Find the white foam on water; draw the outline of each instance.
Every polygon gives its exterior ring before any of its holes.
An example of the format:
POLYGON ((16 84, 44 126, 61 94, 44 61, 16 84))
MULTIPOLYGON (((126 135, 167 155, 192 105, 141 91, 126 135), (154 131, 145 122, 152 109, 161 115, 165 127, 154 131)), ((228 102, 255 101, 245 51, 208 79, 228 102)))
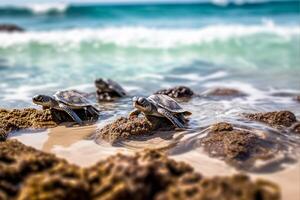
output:
POLYGON ((57 84, 51 83, 47 84, 39 85, 24 85, 17 88, 7 88, 5 91, 5 95, 4 95, 2 100, 4 101, 19 100, 27 101, 31 101, 32 95, 38 91, 41 90, 43 91, 50 88, 54 88, 57 87, 57 84))
POLYGON ((0 48, 10 47, 16 45, 22 45, 30 43, 35 43, 51 45, 57 45, 66 48, 66 44, 71 45, 73 49, 82 42, 99 42, 100 44, 112 44, 125 47, 154 48, 172 48, 180 46, 198 45, 204 43, 216 41, 224 41, 233 38, 248 36, 259 34, 269 34, 281 37, 286 40, 288 40, 293 36, 300 36, 300 26, 280 26, 269 22, 257 25, 243 25, 239 24, 225 25, 210 25, 202 28, 192 29, 164 29, 140 27, 111 27, 95 29, 74 29, 66 30, 44 31, 30 31, 22 33, 0 33, 0 48))
POLYGON ((19 4, 9 5, 8 3, 3 7, 12 8, 18 10, 25 9, 30 11, 34 14, 46 14, 50 12, 55 12, 62 13, 66 11, 69 6, 68 4, 60 2, 53 2, 51 3, 31 3, 19 4))

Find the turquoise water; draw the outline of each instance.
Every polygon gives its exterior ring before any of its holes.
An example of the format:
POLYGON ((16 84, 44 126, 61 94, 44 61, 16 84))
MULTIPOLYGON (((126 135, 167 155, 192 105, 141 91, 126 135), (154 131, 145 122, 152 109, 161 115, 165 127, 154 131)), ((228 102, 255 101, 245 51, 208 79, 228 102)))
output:
POLYGON ((44 93, 51 94, 59 89, 76 88, 88 91, 94 91, 93 82, 97 77, 112 78, 121 83, 132 94, 148 94, 162 87, 167 87, 181 84, 192 87, 196 92, 200 92, 212 86, 229 86, 244 90, 257 99, 260 93, 267 94, 276 91, 300 92, 300 28, 299 24, 300 14, 299 1, 281 1, 269 2, 218 5, 212 3, 186 4, 117 5, 88 5, 70 4, 28 5, 9 7, 0 7, 0 23, 14 23, 26 29, 25 33, 0 33, 0 107, 17 107, 32 106, 31 97, 37 93, 44 93))

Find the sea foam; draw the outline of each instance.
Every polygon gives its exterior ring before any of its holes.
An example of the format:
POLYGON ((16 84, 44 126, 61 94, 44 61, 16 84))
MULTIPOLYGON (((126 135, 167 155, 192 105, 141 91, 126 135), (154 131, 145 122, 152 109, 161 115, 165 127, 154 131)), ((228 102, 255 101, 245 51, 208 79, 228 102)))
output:
POLYGON ((24 7, 32 11, 33 13, 38 14, 42 14, 50 12, 57 12, 61 13, 66 11, 68 7, 68 4, 60 3, 45 3, 41 4, 42 3, 38 4, 25 4, 24 7))
POLYGON ((0 33, 0 48, 21 44, 34 43, 54 45, 64 45, 68 44, 73 45, 79 44, 83 42, 91 42, 94 44, 111 44, 126 47, 153 48, 171 48, 179 46, 185 46, 203 44, 201 43, 216 41, 225 41, 234 38, 261 35, 272 35, 280 37, 287 40, 294 36, 300 36, 300 26, 280 26, 270 22, 258 25, 243 25, 239 24, 225 25, 210 25, 205 27, 194 29, 165 29, 141 27, 110 27, 94 29, 74 29, 66 30, 44 31, 30 31, 23 33, 12 33, 14 34, 4 33, 0 33))

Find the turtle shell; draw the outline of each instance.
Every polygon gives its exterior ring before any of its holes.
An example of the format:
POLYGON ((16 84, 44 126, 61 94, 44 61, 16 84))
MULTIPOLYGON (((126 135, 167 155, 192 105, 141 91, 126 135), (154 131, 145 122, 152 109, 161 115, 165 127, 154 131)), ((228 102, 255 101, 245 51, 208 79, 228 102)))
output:
POLYGON ((160 94, 154 94, 156 95, 152 95, 147 98, 150 102, 156 106, 162 107, 163 108, 171 112, 176 113, 184 113, 189 111, 184 110, 175 100, 170 97, 166 95, 160 94))
POLYGON ((107 85, 108 84, 110 89, 116 92, 121 96, 125 96, 126 94, 125 90, 116 82, 110 79, 108 79, 107 81, 107 85))
POLYGON ((59 101, 67 105, 75 107, 80 107, 93 106, 91 102, 86 98, 83 96, 81 92, 74 90, 66 90, 64 91, 59 91, 54 94, 54 98, 58 101, 59 101))

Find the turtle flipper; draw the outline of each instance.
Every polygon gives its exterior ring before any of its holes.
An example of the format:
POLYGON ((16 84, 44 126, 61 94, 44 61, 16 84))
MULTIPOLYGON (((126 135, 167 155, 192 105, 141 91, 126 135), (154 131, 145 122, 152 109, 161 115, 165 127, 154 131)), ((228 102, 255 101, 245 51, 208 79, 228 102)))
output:
POLYGON ((92 115, 90 119, 90 121, 98 120, 100 113, 100 111, 96 108, 97 107, 91 106, 87 108, 87 111, 92 115))
POLYGON ((181 129, 185 128, 184 124, 181 122, 174 116, 168 111, 164 109, 160 108, 156 110, 162 115, 168 119, 178 128, 183 128, 181 129))
POLYGON ((129 113, 129 118, 136 116, 137 116, 142 112, 140 110, 136 109, 132 111, 129 113))
POLYGON ((60 102, 59 106, 61 109, 67 113, 68 113, 68 114, 73 120, 79 124, 82 124, 83 122, 74 111, 65 105, 61 103, 60 102))

